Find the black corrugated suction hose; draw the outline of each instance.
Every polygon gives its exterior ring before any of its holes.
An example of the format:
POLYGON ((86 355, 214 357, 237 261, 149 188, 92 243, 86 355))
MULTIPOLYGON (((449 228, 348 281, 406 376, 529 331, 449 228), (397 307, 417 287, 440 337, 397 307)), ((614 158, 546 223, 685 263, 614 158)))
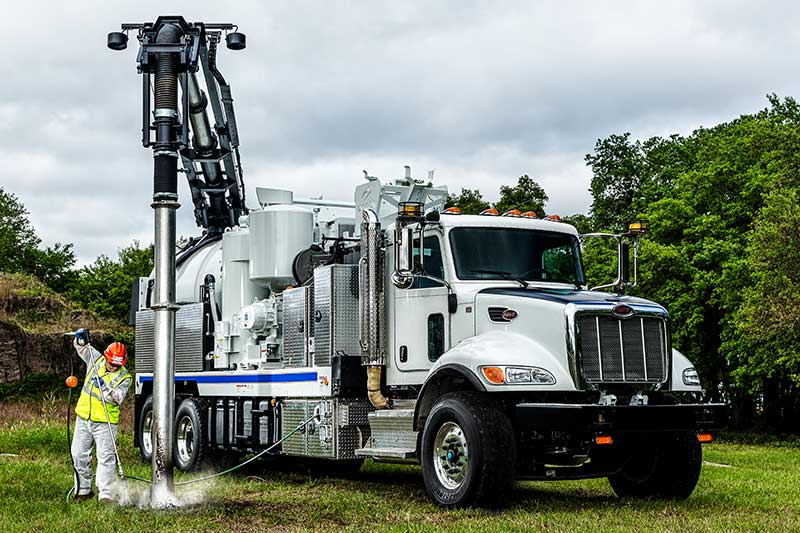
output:
MULTIPOLYGON (((158 54, 155 77, 155 108, 160 109, 169 108, 177 111, 178 63, 179 59, 177 53, 170 53, 162 52, 158 54)), ((159 31, 156 38, 156 43, 167 44, 174 44, 179 43, 182 32, 180 28, 173 24, 164 24, 159 31)))

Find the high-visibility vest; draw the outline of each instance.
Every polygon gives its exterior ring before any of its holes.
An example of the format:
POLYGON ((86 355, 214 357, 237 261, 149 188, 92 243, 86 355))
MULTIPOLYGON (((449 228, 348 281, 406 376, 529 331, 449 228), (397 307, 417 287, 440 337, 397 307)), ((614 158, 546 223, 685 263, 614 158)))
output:
POLYGON ((108 420, 103 407, 103 402, 100 389, 94 386, 91 379, 96 376, 103 380, 106 388, 115 389, 131 377, 127 370, 123 367, 114 372, 109 372, 105 365, 105 358, 101 356, 94 363, 92 367, 88 368, 82 391, 75 411, 77 415, 86 420, 97 422, 104 422, 108 421, 118 425, 120 409, 118 405, 108 401, 104 402, 108 412, 108 420))

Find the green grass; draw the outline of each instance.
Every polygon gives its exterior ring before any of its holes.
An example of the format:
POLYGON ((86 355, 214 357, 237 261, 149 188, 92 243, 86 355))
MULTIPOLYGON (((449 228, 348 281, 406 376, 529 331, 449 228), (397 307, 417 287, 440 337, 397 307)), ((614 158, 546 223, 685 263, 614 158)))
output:
MULTIPOLYGON (((6 417, 0 427, 0 454, 17 454, 0 457, 0 531, 157 530, 177 531, 196 530, 244 531, 305 529, 370 531, 377 530, 518 530, 545 529, 551 531, 726 531, 743 530, 776 531, 800 530, 800 446, 797 441, 769 441, 752 443, 745 439, 717 443, 705 448, 705 463, 696 493, 684 502, 618 500, 605 480, 519 483, 507 508, 501 511, 475 510, 445 511, 431 504, 425 493, 418 467, 366 463, 361 472, 348 477, 316 478, 263 461, 243 472, 193 487, 191 496, 203 502, 177 511, 141 510, 135 507, 104 506, 94 501, 78 503, 64 501, 72 480, 62 413, 36 408, 32 416, 6 417)), ((129 416, 124 418, 121 451, 127 474, 149 478, 149 465, 142 463, 132 446, 129 416)), ((146 489, 140 483, 128 482, 142 495, 146 489)))

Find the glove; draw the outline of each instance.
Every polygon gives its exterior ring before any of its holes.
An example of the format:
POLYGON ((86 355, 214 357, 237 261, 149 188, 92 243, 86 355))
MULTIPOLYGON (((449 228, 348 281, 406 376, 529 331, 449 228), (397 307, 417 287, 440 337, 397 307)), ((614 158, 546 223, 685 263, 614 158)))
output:
POLYGON ((93 377, 91 380, 92 384, 99 389, 103 389, 105 385, 104 381, 101 378, 97 377, 93 377))
POLYGON ((75 339, 78 345, 83 346, 89 343, 89 331, 85 328, 79 328, 75 333, 75 339))

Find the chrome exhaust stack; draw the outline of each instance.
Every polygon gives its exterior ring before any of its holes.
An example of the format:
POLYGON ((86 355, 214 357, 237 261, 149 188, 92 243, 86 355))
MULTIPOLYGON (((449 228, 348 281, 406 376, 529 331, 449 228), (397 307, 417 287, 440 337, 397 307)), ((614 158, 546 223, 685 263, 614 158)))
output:
POLYGON ((382 370, 386 363, 384 291, 384 261, 385 253, 382 248, 382 240, 380 219, 373 209, 366 209, 361 212, 362 216, 361 233, 361 258, 359 264, 359 312, 360 344, 362 352, 362 364, 367 366, 367 387, 369 400, 376 409, 391 408, 391 402, 381 392, 381 382, 382 370))

